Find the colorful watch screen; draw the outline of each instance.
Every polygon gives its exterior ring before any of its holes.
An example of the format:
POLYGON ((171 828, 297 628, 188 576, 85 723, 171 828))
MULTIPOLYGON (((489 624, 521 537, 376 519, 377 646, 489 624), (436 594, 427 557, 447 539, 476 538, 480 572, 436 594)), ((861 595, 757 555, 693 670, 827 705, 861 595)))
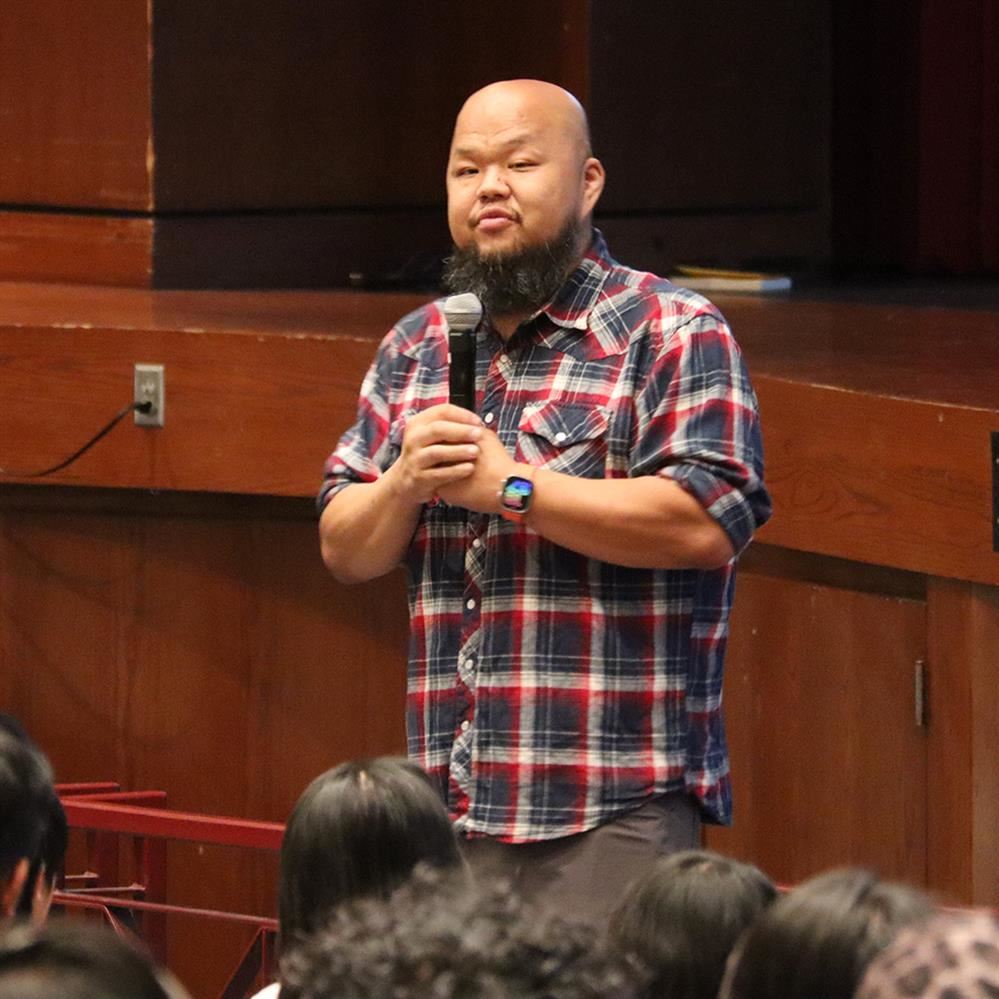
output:
POLYGON ((529 500, 533 490, 533 482, 529 479, 512 475, 506 482, 504 486, 502 502, 504 507, 513 512, 525 512, 529 505, 529 500))

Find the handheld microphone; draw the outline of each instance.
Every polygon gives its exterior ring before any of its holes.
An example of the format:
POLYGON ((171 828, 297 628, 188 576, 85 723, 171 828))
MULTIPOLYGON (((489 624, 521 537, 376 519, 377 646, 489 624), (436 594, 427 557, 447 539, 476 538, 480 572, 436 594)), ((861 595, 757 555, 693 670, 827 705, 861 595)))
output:
POLYGON ((481 320, 483 311, 482 305, 476 294, 466 293, 452 296, 446 299, 443 310, 448 331, 449 361, 449 401, 453 404, 474 412, 476 396, 476 347, 475 332, 481 320))

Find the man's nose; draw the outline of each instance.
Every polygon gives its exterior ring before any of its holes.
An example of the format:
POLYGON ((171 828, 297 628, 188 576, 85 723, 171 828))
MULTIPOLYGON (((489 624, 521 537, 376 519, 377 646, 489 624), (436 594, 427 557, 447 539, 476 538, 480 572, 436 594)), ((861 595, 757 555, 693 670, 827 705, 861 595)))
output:
POLYGON ((509 193, 509 188, 504 171, 499 167, 489 167, 482 171, 478 194, 480 198, 487 199, 504 196, 509 193))

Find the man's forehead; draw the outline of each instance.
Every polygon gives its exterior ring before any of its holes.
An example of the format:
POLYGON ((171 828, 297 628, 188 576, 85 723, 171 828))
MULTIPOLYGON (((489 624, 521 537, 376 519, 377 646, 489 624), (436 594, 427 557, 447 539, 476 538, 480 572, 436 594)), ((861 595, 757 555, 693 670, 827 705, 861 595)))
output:
POLYGON ((468 129, 461 131, 456 130, 451 147, 451 156, 471 155, 487 148, 505 150, 540 144, 544 138, 544 130, 535 128, 513 127, 493 131, 468 129))

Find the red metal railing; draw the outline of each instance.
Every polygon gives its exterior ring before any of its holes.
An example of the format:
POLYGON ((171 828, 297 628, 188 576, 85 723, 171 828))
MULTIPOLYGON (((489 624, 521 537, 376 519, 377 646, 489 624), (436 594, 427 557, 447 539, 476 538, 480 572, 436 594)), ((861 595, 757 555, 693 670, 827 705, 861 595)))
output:
POLYGON ((161 791, 122 791, 115 782, 58 785, 70 828, 83 831, 85 846, 85 871, 66 875, 64 889, 55 893, 54 904, 68 908, 98 911, 119 932, 126 932, 118 914, 126 910, 155 957, 166 964, 166 918, 172 916, 226 921, 256 927, 255 934, 220 995, 220 999, 243 999, 259 981, 273 977, 277 920, 269 917, 176 905, 166 903, 166 849, 170 840, 278 852, 284 830, 283 824, 166 810, 166 793, 161 791), (121 884, 121 840, 130 842, 132 881, 121 884))

